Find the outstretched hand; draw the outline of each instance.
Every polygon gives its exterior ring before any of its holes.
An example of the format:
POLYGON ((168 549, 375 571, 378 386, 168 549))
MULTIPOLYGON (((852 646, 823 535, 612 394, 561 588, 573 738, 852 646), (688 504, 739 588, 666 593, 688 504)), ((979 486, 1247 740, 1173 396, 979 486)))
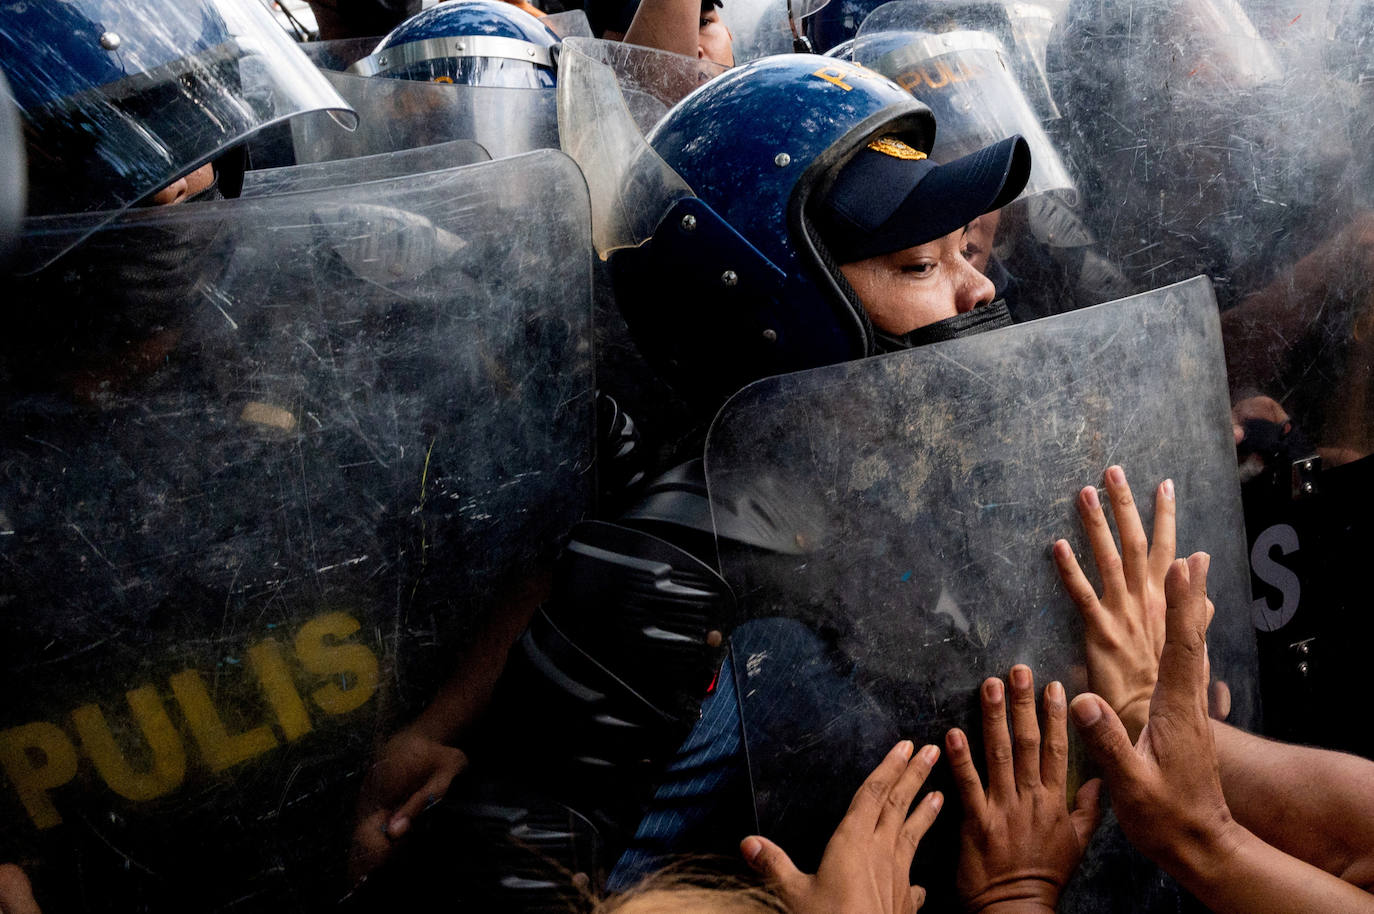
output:
POLYGON ((1066 539, 1055 542, 1052 554, 1063 585, 1080 612, 1085 623, 1086 655, 1090 686, 1117 711, 1133 740, 1145 724, 1157 674, 1159 655, 1164 643, 1165 577, 1175 554, 1175 500, 1172 480, 1166 480, 1156 489, 1153 545, 1147 538, 1122 467, 1113 465, 1105 473, 1105 483, 1122 546, 1119 554, 1095 487, 1084 487, 1076 501, 1102 582, 1100 597, 1080 567, 1066 539))
POLYGON ((1206 577, 1211 559, 1204 553, 1197 553, 1171 564, 1166 581, 1167 610, 1165 643, 1160 657, 1158 681, 1151 699, 1147 722, 1134 746, 1122 722, 1103 698, 1088 692, 1074 698, 1072 709, 1074 719, 1092 756, 1104 770, 1115 812, 1127 837, 1145 854, 1169 869, 1187 851, 1224 849, 1238 830, 1223 795, 1208 709, 1207 688, 1209 673, 1205 634, 1212 614, 1206 592, 1206 577))
POLYGON ((1053 911, 1061 891, 1075 869, 1100 818, 1100 780, 1094 779, 1080 787, 1072 813, 1066 805, 1068 747, 1065 694, 1061 684, 1053 681, 1045 690, 1043 704, 1045 731, 1043 742, 1037 720, 1033 676, 1029 668, 1021 664, 1011 669, 1011 724, 1016 742, 1008 732, 1004 685, 998 678, 988 678, 981 689, 983 728, 989 787, 985 793, 964 733, 956 728, 948 732, 945 744, 964 808, 957 887, 968 912, 1021 911, 1053 911))
POLYGON ((831 914, 835 912, 863 912, 867 914, 911 914, 920 908, 925 898, 924 888, 910 884, 910 869, 917 846, 937 816, 944 799, 939 792, 928 793, 912 811, 911 804, 939 756, 938 747, 928 745, 913 757, 913 743, 904 740, 895 746, 860 787, 825 850, 817 874, 801 873, 782 849, 762 836, 749 836, 740 843, 746 862, 768 880, 793 914, 831 914))

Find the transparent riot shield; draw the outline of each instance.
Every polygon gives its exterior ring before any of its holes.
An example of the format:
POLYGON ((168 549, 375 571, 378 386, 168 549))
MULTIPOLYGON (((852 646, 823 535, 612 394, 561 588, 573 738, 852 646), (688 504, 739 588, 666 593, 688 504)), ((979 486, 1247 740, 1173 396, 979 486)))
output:
MULTIPOLYGON (((476 647, 532 609, 561 536, 587 509, 592 477, 591 264, 586 187, 573 162, 553 150, 517 158, 339 188, 140 211, 108 224, 51 270, 11 285, 12 312, 3 343, 4 417, 0 422, 0 587, 4 608, 0 655, 6 698, 0 706, 0 859, 24 863, 47 910, 316 910, 333 905, 351 890, 346 874, 358 786, 382 743, 445 689, 467 699, 466 676, 492 659, 476 647)), ((85 230, 56 217, 32 225, 55 234, 85 230)))
MULTIPOLYGON (((1207 549, 1213 556, 1209 590, 1218 608, 1208 637, 1213 674, 1231 685, 1234 724, 1256 724, 1256 655, 1219 329, 1210 284, 1201 278, 1121 301, 903 353, 768 379, 748 387, 723 407, 707 438, 706 468, 723 572, 749 618, 732 636, 749 761, 762 832, 777 840, 803 868, 814 864, 856 786, 898 737, 939 743, 952 725, 979 734, 977 690, 983 679, 1022 661, 1033 667, 1040 687, 1057 678, 1073 693, 1085 687, 1079 612, 1061 588, 1048 553, 1051 542, 1064 535, 1082 556, 1087 549, 1073 499, 1111 464, 1122 463, 1151 511, 1149 491, 1167 476, 1178 488, 1179 552, 1207 549)), ((1101 833, 1059 907, 1065 912, 1175 910, 1176 899, 1114 829, 1101 833)), ((927 840, 918 855, 919 879, 937 905, 951 901, 958 815, 941 816, 948 840, 927 840)), ((1085 779, 1081 757, 1070 774, 1085 779)))
POLYGON ((804 20, 823 9, 830 0, 734 0, 720 8, 720 17, 732 34, 732 51, 736 66, 754 59, 777 54, 785 54, 810 49, 804 34, 804 20))
POLYGON ((478 144, 469 140, 454 140, 448 142, 368 156, 291 166, 253 170, 246 172, 241 196, 249 197, 334 187, 446 169, 490 160, 490 155, 478 144))
POLYGON ((359 112, 359 127, 350 134, 325 116, 307 115, 292 123, 297 163, 307 163, 378 154, 461 139, 477 142, 497 159, 537 149, 558 147, 555 90, 456 85, 353 75, 326 69, 322 71, 327 81, 359 112))

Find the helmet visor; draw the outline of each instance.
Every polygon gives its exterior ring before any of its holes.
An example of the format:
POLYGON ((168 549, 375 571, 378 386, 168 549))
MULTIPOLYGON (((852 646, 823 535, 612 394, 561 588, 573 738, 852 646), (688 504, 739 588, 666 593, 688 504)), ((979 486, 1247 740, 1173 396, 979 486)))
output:
MULTIPOLYGON (((108 210, 111 216, 210 160, 264 126, 311 110, 329 110, 347 127, 357 122, 353 113, 260 4, 247 0, 209 0, 194 4, 170 0, 118 5, 75 0, 58 4, 27 4, 0 24, 0 49, 11 74, 27 128, 31 216, 108 210)), ((31 247, 25 254, 25 267, 42 267, 65 251, 31 247)))

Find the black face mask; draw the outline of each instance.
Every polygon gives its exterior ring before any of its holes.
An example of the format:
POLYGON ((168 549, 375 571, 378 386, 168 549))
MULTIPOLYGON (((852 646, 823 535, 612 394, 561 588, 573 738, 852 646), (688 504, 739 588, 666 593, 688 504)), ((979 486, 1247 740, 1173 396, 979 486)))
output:
POLYGON ((1005 301, 999 300, 994 302, 922 327, 899 336, 874 330, 878 348, 881 352, 894 352, 938 342, 975 335, 984 332, 1011 326, 1013 321, 1005 301))

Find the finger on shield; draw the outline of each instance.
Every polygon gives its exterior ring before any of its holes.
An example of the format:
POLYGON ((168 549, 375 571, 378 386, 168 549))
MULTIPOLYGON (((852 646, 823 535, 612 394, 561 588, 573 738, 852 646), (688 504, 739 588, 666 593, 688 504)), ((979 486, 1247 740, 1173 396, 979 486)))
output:
POLYGON ((1103 598, 1115 602, 1126 592, 1126 586, 1122 561, 1118 553, 1111 529, 1108 523, 1096 487, 1089 486, 1081 490, 1076 503, 1102 580, 1103 598))
POLYGON ((1013 767, 1013 754, 1006 713, 1005 688, 1002 681, 994 677, 986 680, 980 691, 982 706, 982 722, 988 778, 988 793, 994 796, 1014 796, 1015 782, 1013 767))
POLYGON ((1148 570, 1148 543, 1134 498, 1122 467, 1114 465, 1106 471, 1104 480, 1121 543, 1121 549, 1125 576, 1131 588, 1139 588, 1145 583, 1148 570))
POLYGON ((1014 771, 1017 787, 1021 789, 1032 789, 1041 783, 1040 762, 1041 737, 1037 719, 1036 702, 1033 673, 1028 666, 1018 664, 1010 670, 1009 680, 1011 725, 1013 731, 1014 771))

